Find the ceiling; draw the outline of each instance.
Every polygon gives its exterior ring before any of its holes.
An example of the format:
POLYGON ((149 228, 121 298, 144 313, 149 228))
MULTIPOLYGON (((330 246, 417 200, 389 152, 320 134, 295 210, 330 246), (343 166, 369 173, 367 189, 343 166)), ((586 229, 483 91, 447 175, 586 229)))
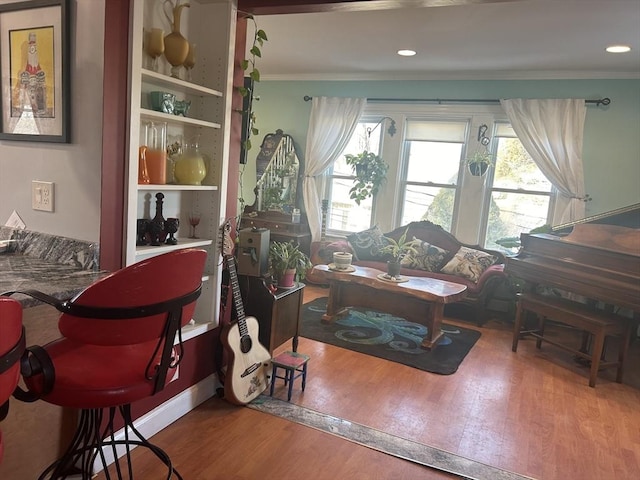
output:
MULTIPOLYGON (((268 39, 262 48, 262 57, 255 61, 263 80, 377 80, 484 79, 640 78, 640 0, 457 0, 453 6, 414 6, 439 2, 408 2, 413 6, 396 7, 403 2, 390 2, 385 9, 361 10, 368 2, 358 2, 358 11, 335 10, 318 13, 298 13, 255 16, 258 27, 266 32, 268 39), (633 49, 627 54, 611 54, 604 51, 606 46, 620 43, 630 45, 633 49), (400 57, 395 53, 400 49, 412 49, 418 51, 414 57, 400 57)), ((248 32, 250 45, 254 31, 250 22, 248 32)))

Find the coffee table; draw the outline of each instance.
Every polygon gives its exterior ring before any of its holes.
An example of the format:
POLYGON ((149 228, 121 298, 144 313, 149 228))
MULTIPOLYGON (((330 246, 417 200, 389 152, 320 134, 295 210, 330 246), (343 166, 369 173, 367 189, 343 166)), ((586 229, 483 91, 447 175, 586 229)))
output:
POLYGON ((411 321, 428 327, 428 332, 420 345, 427 349, 435 348, 442 334, 441 327, 444 305, 459 301, 465 297, 467 287, 461 284, 425 277, 403 277, 406 281, 397 283, 381 280, 379 276, 385 273, 372 268, 353 266, 354 271, 348 272, 333 270, 326 265, 316 265, 313 269, 313 273, 328 283, 330 287, 326 314, 322 317, 324 322, 332 322, 347 312, 349 307, 360 307, 369 308, 399 316, 411 321))

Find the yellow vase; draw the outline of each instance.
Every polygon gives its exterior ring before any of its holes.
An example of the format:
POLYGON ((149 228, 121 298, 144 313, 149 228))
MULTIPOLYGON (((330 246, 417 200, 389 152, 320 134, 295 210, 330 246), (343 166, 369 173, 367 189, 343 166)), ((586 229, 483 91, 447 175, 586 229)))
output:
POLYGON ((180 29, 181 14, 184 7, 190 7, 190 4, 188 4, 176 5, 173 11, 173 15, 172 32, 164 38, 165 49, 164 54, 168 62, 172 65, 171 74, 172 77, 179 78, 178 73, 189 52, 189 41, 181 34, 180 29))

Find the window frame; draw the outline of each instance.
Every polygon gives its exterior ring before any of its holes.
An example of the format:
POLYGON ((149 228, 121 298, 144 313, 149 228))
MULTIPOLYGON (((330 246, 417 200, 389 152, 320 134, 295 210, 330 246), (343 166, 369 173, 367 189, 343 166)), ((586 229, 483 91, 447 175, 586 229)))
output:
MULTIPOLYGON (((332 200, 333 184, 333 179, 348 180, 354 181, 355 174, 351 175, 333 174, 333 165, 323 174, 324 186, 322 190, 324 195, 323 198, 328 199, 329 209, 331 209, 332 200)), ((381 116, 364 113, 358 121, 358 124, 378 124, 377 128, 381 129, 385 128, 384 120, 381 116)), ((352 233, 351 231, 331 228, 329 218, 330 212, 327 212, 327 220, 326 235, 331 237, 346 236, 352 233)), ((376 199, 372 198, 371 214, 369 220, 369 227, 373 226, 376 215, 376 199)), ((383 135, 380 135, 377 151, 381 152, 383 140, 383 135)), ((345 157, 342 152, 338 158, 345 157)))
MULTIPOLYGON (((558 191, 552 183, 549 192, 538 190, 531 190, 520 188, 516 188, 494 187, 495 175, 495 165, 497 160, 498 138, 518 138, 515 132, 511 135, 501 134, 495 135, 499 125, 510 126, 510 121, 506 118, 502 120, 496 120, 491 127, 491 146, 490 150, 494 161, 494 167, 489 169, 487 181, 487 187, 484 193, 483 204, 486 210, 482 218, 481 231, 479 232, 480 244, 484 246, 486 244, 488 231, 490 202, 494 192, 528 195, 536 195, 549 197, 549 201, 545 223, 551 224, 558 191)), ((508 254, 508 252, 503 253, 508 254)))
MULTIPOLYGON (((468 121, 468 130, 461 157, 452 218, 451 233, 463 243, 483 245, 486 237, 491 195, 493 191, 494 168, 490 168, 483 177, 472 177, 466 166, 466 158, 477 146, 476 135, 478 127, 482 124, 490 125, 491 141, 488 147, 494 159, 496 158, 497 143, 494 138, 495 125, 499 123, 510 123, 501 106, 497 104, 445 104, 390 102, 369 102, 365 109, 359 123, 375 123, 384 119, 381 125, 380 154, 390 166, 387 177, 387 181, 373 200, 370 226, 376 225, 384 232, 388 232, 400 226, 405 196, 404 191, 398 191, 401 187, 401 181, 406 182, 408 163, 405 145, 405 130, 407 121, 412 120, 441 121, 468 121), (397 132, 391 137, 387 131, 390 124, 389 119, 394 119, 397 132)), ((330 200, 333 172, 331 167, 323 176, 320 190, 330 200)), ((331 230, 327 228, 327 237, 343 237, 353 232, 347 231, 331 230)), ((553 187, 550 198, 548 218, 552 217, 557 193, 553 187)), ((436 186, 440 184, 427 184, 427 186, 436 186)))

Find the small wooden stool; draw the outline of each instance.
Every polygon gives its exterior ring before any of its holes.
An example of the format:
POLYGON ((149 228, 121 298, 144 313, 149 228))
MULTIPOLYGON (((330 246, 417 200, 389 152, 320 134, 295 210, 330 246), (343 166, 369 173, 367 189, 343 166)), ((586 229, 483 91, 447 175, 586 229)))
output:
POLYGON ((310 358, 308 355, 296 352, 287 351, 278 355, 271 360, 272 364, 272 373, 271 380, 270 395, 273 396, 276 378, 284 379, 285 385, 288 385, 288 395, 287 400, 290 401, 292 394, 293 384, 295 379, 302 376, 302 391, 305 390, 307 370, 307 364, 310 358), (284 376, 278 376, 278 368, 285 369, 284 376))
POLYGON ((595 387, 597 375, 600 368, 617 367, 616 383, 622 383, 624 363, 630 339, 632 321, 614 314, 592 309, 579 303, 560 298, 545 296, 529 293, 521 293, 518 297, 517 308, 513 336, 512 351, 516 353, 519 337, 526 334, 536 337, 536 347, 540 350, 542 340, 569 351, 582 358, 588 359, 591 363, 589 387, 595 387), (554 341, 544 336, 544 328, 546 318, 570 325, 593 335, 593 342, 590 354, 584 351, 574 349, 554 341), (621 342, 617 361, 602 362, 605 340, 607 336, 619 337, 621 342), (534 313, 538 316, 538 323, 537 328, 530 330, 521 330, 526 311, 534 313))

